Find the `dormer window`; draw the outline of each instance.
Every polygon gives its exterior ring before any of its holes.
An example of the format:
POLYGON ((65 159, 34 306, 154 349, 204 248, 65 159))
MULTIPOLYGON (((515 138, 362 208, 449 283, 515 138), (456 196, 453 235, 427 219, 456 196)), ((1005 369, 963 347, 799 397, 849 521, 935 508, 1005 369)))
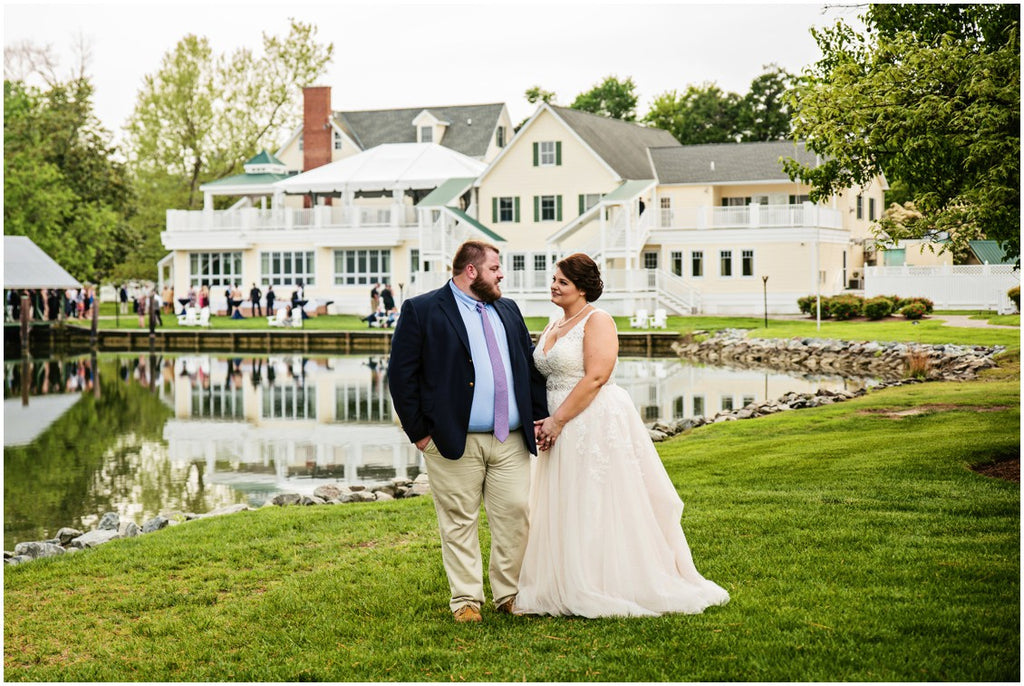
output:
POLYGON ((433 126, 419 126, 420 140, 421 143, 433 143, 433 126))

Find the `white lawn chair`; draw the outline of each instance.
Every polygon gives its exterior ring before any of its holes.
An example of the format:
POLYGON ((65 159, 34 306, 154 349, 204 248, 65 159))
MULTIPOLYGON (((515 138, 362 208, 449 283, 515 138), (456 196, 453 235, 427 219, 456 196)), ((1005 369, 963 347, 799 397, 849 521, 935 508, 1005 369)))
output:
POLYGON ((285 327, 289 326, 288 313, 285 307, 277 309, 274 316, 267 317, 268 323, 269 326, 280 327, 285 327))
POLYGON ((649 319, 648 310, 644 309, 637 309, 634 315, 630 319, 630 326, 633 328, 647 328, 649 324, 649 319))
POLYGON ((211 312, 209 307, 205 307, 200 310, 197 324, 198 326, 210 328, 211 326, 211 312))
POLYGON ((190 307, 185 309, 185 314, 178 317, 178 322, 179 326, 194 326, 198 325, 197 310, 194 308, 190 307))
POLYGON ((667 311, 660 308, 655 310, 650 322, 650 328, 667 329, 667 311))
POLYGON ((302 309, 299 307, 293 307, 291 315, 291 326, 295 328, 302 328, 303 326, 302 309))

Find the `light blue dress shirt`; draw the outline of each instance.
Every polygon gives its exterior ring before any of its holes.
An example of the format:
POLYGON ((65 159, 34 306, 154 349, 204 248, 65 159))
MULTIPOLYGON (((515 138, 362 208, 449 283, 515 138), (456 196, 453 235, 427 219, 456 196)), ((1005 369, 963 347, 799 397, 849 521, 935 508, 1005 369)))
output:
MULTIPOLYGON (((494 380, 480 313, 475 309, 478 302, 460 290, 453 282, 449 282, 468 334, 471 354, 475 370, 475 382, 468 432, 492 432, 494 427, 494 380)), ((515 398, 507 335, 500 317, 492 305, 485 304, 485 313, 488 317, 496 337, 507 381, 510 432, 519 429, 521 425, 521 418, 515 398)))

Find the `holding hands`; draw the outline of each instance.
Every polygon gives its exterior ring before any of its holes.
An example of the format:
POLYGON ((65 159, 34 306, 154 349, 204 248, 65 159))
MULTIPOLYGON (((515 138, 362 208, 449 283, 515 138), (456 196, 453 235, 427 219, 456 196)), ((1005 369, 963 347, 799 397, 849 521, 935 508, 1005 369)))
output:
POLYGON ((563 428, 564 424, 549 416, 548 418, 534 421, 535 436, 539 450, 550 450, 563 428))

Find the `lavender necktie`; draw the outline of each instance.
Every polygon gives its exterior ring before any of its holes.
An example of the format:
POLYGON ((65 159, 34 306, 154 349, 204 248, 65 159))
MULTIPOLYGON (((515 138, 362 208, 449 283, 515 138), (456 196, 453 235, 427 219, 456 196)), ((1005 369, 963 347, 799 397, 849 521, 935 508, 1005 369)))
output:
POLYGON ((500 442, 504 442, 509 434, 509 424, 508 389, 506 376, 497 341, 483 302, 478 302, 475 307, 481 315, 484 333, 494 379, 494 435, 500 442))

